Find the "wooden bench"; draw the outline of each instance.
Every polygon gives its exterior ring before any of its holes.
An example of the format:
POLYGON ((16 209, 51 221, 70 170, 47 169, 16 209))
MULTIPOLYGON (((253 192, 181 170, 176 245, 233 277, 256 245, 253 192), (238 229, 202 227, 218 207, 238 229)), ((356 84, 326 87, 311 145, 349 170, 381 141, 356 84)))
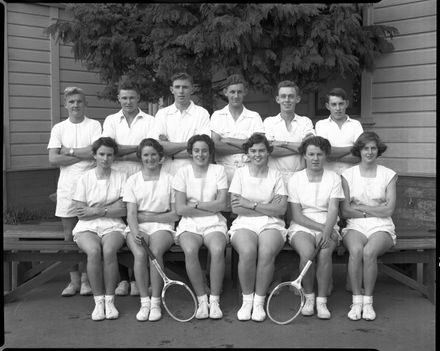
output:
MULTIPOLYGON (((426 230, 406 228, 398 228, 396 232, 398 237, 396 245, 385 254, 378 258, 378 267, 379 271, 384 273, 402 283, 420 292, 435 304, 436 244, 435 230, 426 230), (395 265, 403 265, 401 264, 410 265, 410 272, 395 265)), ((276 262, 276 269, 279 270, 283 267, 291 271, 296 271, 299 263, 299 257, 295 251, 286 243, 284 247, 277 257, 276 262)), ((335 251, 333 255, 333 264, 344 264, 348 263, 348 252, 342 244, 335 251)), ((233 267, 232 278, 235 285, 238 280, 238 275, 237 271, 238 257, 237 253, 233 250, 231 267, 233 267)))
MULTIPOLYGON (((65 241, 60 221, 48 224, 40 225, 27 225, 5 226, 4 230, 3 245, 4 277, 4 301, 9 302, 18 298, 23 294, 65 272, 67 277, 67 273, 74 264, 86 260, 86 256, 74 242, 65 241), (31 266, 24 264, 31 261, 31 266)), ((173 279, 186 279, 185 266, 177 263, 184 261, 184 254, 179 246, 173 245, 168 252, 164 255, 164 259, 167 263, 165 269, 168 276, 173 279)), ((128 267, 133 268, 133 257, 130 250, 125 245, 118 253, 118 262, 128 267)), ((202 248, 200 255, 202 262, 206 262, 207 250, 202 248)))

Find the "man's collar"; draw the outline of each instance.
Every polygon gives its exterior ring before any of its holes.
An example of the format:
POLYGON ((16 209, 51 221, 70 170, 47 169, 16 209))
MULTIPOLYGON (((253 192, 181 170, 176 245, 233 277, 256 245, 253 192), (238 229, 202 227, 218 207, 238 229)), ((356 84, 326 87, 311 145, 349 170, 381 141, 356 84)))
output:
MULTIPOLYGON (((134 120, 139 117, 139 118, 143 118, 144 116, 143 111, 139 108, 138 107, 138 112, 134 118, 133 120, 134 120)), ((124 114, 122 109, 118 112, 119 116, 119 120, 117 121, 122 122, 123 119, 126 118, 124 114)))

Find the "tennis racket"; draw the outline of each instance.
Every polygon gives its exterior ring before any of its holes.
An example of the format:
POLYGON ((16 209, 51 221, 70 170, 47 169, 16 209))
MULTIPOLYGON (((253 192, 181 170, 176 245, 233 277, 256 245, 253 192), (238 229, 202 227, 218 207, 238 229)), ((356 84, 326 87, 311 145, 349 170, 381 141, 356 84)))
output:
POLYGON ((181 322, 187 322, 195 317, 198 305, 196 297, 188 285, 181 281, 169 279, 162 268, 143 237, 141 237, 141 242, 148 255, 151 259, 151 262, 154 266, 164 281, 164 285, 161 294, 161 299, 164 307, 168 314, 175 320, 181 322))
POLYGON ((281 325, 287 324, 293 321, 300 313, 303 306, 304 306, 305 300, 304 294, 301 283, 303 278, 309 269, 321 247, 321 243, 319 243, 311 257, 307 262, 297 279, 293 281, 282 282, 275 287, 270 294, 267 303, 267 314, 272 321, 281 325))

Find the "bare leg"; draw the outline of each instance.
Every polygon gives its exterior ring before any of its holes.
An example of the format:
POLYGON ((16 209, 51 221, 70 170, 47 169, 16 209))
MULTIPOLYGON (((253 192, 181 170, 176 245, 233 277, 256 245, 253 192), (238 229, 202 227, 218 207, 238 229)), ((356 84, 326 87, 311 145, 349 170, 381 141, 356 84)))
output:
POLYGON ((349 280, 351 287, 352 294, 357 296, 362 294, 361 290, 362 286, 363 274, 363 251, 366 244, 367 240, 366 236, 359 232, 354 230, 350 230, 347 234, 344 235, 343 240, 344 245, 349 252, 348 269, 348 274, 349 280))
POLYGON ((122 234, 118 232, 112 232, 107 234, 102 237, 103 264, 105 291, 105 295, 114 295, 116 286, 118 281, 118 268, 117 251, 122 247, 125 242, 125 240, 122 234))
MULTIPOLYGON (((159 264, 162 268, 164 267, 163 256, 166 251, 173 245, 174 241, 172 236, 169 231, 159 231, 150 235, 150 240, 149 245, 151 250, 155 256, 159 264)), ((152 291, 152 297, 160 297, 163 284, 162 278, 157 271, 154 265, 150 264, 150 271, 152 291)))
POLYGON ((199 259, 199 250, 203 243, 203 237, 197 234, 189 232, 185 232, 180 235, 179 240, 180 245, 185 255, 185 261, 186 271, 197 296, 202 296, 206 294, 205 287, 204 289, 203 273, 199 259))
POLYGON ((232 245, 239 255, 238 270, 239 279, 243 295, 253 294, 255 287, 256 267, 258 244, 258 237, 255 232, 245 229, 240 229, 233 235, 231 243, 232 245))
POLYGON ((92 290, 94 296, 104 295, 104 289, 102 267, 102 260, 101 239, 95 233, 91 232, 83 232, 78 234, 76 243, 81 250, 86 253, 87 257, 87 272, 92 290))
MULTIPOLYGON (((137 286, 139 290, 140 297, 148 297, 149 276, 148 271, 147 258, 147 254, 143 248, 141 244, 137 244, 134 240, 131 234, 129 233, 126 238, 126 243, 130 250, 133 254, 134 258, 134 264, 133 268, 137 286)), ((149 239, 148 235, 143 233, 139 233, 145 238, 148 244, 149 239)))
MULTIPOLYGON (((332 254, 338 243, 333 240, 329 240, 329 245, 326 249, 321 249, 318 255, 316 273, 317 282, 318 288, 318 292, 317 297, 325 297, 328 295, 329 287, 331 280, 333 268, 332 263, 332 254)), ((318 242, 320 236, 316 237, 318 242)))
POLYGON ((220 232, 213 232, 204 237, 204 244, 208 247, 211 258, 210 263, 210 287, 212 295, 220 295, 222 288, 224 276, 225 268, 225 258, 226 238, 224 234, 220 232))
MULTIPOLYGON (((301 272, 307 262, 311 257, 315 249, 315 237, 309 233, 303 232, 298 232, 291 238, 290 245, 293 247, 300 257, 299 269, 301 272)), ((302 281, 303 288, 305 293, 308 294, 312 293, 314 291, 315 269, 315 265, 313 262, 308 271, 304 277, 302 281)))

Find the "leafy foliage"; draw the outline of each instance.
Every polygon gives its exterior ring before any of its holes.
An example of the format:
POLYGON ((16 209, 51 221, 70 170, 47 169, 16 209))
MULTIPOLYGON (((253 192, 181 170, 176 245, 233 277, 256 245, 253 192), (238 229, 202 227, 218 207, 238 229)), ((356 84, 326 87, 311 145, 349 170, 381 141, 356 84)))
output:
POLYGON ((78 3, 67 5, 68 20, 59 19, 46 30, 63 43, 72 43, 75 58, 84 62, 89 69, 97 70, 106 86, 101 96, 115 101, 117 83, 122 75, 133 77, 141 88, 143 100, 152 101, 169 94, 169 78, 173 73, 184 70, 193 75, 197 84, 205 106, 210 106, 214 95, 219 92, 222 78, 227 74, 240 73, 247 79, 251 87, 267 93, 281 80, 293 79, 306 91, 315 89, 320 82, 332 76, 374 69, 374 58, 379 54, 393 51, 393 46, 389 40, 398 33, 394 27, 380 25, 362 26, 361 8, 366 4, 305 4, 185 3, 144 4, 140 3, 78 3))

